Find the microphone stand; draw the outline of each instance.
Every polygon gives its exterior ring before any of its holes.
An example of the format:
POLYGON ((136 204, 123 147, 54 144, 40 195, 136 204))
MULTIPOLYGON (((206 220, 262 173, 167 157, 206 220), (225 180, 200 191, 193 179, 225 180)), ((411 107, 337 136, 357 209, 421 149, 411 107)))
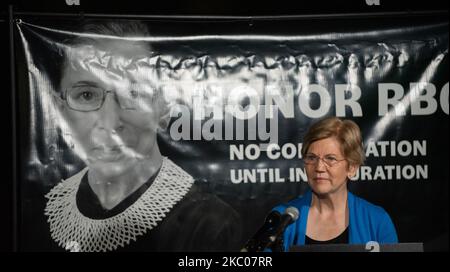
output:
POLYGON ((251 239, 246 245, 242 251, 243 252, 262 252, 267 248, 271 249, 273 253, 274 252, 284 252, 284 243, 283 236, 281 235, 276 235, 272 233, 267 233, 269 234, 262 236, 264 237, 258 237, 258 239, 251 239))
POLYGON ((284 241, 282 237, 278 237, 272 244, 270 247, 271 248, 273 252, 284 252, 284 241))

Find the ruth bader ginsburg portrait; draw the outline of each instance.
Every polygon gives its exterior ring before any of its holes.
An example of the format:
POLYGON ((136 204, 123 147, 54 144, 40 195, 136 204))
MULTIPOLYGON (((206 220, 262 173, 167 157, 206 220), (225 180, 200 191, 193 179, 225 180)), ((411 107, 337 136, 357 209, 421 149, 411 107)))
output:
MULTIPOLYGON (((56 117, 52 119, 60 138, 80 162, 81 168, 64 171, 71 174, 58 180, 46 181, 51 185, 45 193, 45 206, 35 205, 35 217, 44 217, 35 221, 35 232, 22 244, 26 250, 100 252, 123 251, 239 251, 242 232, 239 215, 232 207, 213 193, 203 189, 189 173, 161 153, 158 143, 158 133, 166 129, 170 120, 170 104, 149 74, 148 60, 151 49, 150 43, 143 38, 150 36, 146 24, 136 21, 120 21, 114 22, 88 21, 81 24, 58 44, 45 45, 58 53, 52 58, 31 66, 42 72, 38 76, 46 78, 50 103, 43 103, 42 112, 54 111, 56 117)), ((28 25, 23 25, 22 34, 28 25)), ((59 149, 64 144, 56 143, 59 149)), ((36 72, 30 69, 32 76, 36 72)))

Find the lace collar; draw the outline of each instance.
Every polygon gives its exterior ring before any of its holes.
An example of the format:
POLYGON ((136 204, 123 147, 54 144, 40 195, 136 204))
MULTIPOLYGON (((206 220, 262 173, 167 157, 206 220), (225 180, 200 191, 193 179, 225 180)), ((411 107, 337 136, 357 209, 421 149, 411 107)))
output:
POLYGON ((96 220, 86 217, 79 210, 76 204, 76 195, 82 178, 88 170, 87 167, 75 175, 57 185, 45 196, 48 200, 45 210, 45 214, 49 220, 51 237, 62 247, 71 251, 94 252, 102 252, 111 251, 124 246, 157 226, 170 211, 188 192, 194 182, 193 178, 178 166, 168 159, 164 158, 160 171, 151 185, 136 202, 122 212, 109 218, 96 220))

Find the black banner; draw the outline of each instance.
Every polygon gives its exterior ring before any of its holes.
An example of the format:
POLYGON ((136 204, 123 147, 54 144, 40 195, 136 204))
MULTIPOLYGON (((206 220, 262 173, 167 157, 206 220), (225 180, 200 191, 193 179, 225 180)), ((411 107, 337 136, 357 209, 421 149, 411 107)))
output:
POLYGON ((259 227, 272 207, 302 194, 309 187, 300 153, 304 134, 312 123, 327 116, 336 116, 355 121, 362 129, 366 160, 348 186, 351 192, 385 208, 391 216, 401 242, 425 242, 425 250, 448 249, 448 113, 448 20, 440 17, 366 19, 260 20, 196 20, 150 19, 138 21, 127 19, 103 20, 34 18, 24 16, 15 20, 15 32, 18 93, 20 216, 20 250, 110 251, 115 250, 225 250, 238 251, 259 227), (218 236, 222 237, 211 245, 202 240, 218 236), (127 183, 117 183, 125 174, 127 183))

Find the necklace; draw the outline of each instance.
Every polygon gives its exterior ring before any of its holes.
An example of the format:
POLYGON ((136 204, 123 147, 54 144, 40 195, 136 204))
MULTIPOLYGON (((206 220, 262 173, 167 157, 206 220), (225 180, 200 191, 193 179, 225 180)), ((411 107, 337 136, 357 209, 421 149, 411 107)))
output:
POLYGON ((45 214, 48 218, 52 239, 65 249, 73 251, 92 252, 102 252, 111 251, 124 246, 156 227, 170 211, 188 192, 194 182, 191 176, 167 158, 164 157, 160 172, 145 193, 133 204, 121 213, 109 218, 99 220, 86 217, 79 210, 76 204, 76 195, 82 178, 88 170, 87 167, 75 175, 57 185, 45 196, 48 200, 45 210, 45 214))

